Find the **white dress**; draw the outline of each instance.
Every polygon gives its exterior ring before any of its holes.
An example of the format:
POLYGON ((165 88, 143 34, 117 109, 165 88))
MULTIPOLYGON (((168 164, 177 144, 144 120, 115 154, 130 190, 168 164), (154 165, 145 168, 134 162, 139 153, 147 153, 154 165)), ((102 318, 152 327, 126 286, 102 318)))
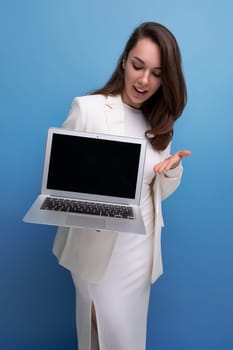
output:
MULTIPOLYGON (((148 142, 146 157, 141 198, 141 205, 142 214, 147 234, 145 235, 127 234, 119 234, 116 242, 110 262, 103 278, 97 283, 90 283, 79 278, 73 274, 72 275, 76 289, 76 303, 77 327, 79 350, 98 350, 96 336, 91 321, 91 302, 95 306, 98 328, 99 350, 145 350, 146 346, 146 335, 147 315, 151 282, 151 278, 153 247, 153 232, 154 212, 153 203, 150 190, 150 185, 153 180, 155 175, 153 170, 157 157, 157 153, 148 142)), ((124 104, 126 121, 126 135, 138 137, 144 137, 144 134, 148 127, 140 110, 134 109, 124 104)))

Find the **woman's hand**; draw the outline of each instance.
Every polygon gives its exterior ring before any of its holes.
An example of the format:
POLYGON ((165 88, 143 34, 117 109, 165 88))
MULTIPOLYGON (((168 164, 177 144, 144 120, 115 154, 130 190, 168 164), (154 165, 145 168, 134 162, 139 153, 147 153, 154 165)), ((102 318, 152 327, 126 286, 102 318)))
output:
POLYGON ((180 162, 183 157, 191 155, 191 151, 187 150, 182 150, 184 151, 179 151, 175 153, 166 159, 162 161, 154 166, 154 171, 159 174, 160 174, 164 171, 172 169, 178 166, 180 162))

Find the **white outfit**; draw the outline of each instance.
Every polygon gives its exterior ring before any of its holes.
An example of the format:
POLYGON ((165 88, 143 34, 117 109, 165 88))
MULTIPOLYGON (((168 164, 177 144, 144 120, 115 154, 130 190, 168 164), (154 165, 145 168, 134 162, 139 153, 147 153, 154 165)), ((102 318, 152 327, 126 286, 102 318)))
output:
MULTIPOLYGON (((152 197, 152 185, 155 175, 152 167, 169 154, 169 146, 166 151, 160 152, 155 151, 148 141, 140 205, 147 235, 123 234, 112 232, 97 232, 93 230, 86 231, 77 229, 60 229, 55 240, 54 251, 58 258, 60 263, 71 270, 77 293, 77 322, 79 350, 95 350, 97 347, 93 329, 91 330, 91 303, 93 302, 96 309, 100 350, 144 350, 146 341, 146 330, 147 314, 151 281, 155 280, 162 271, 160 245, 160 232, 162 224, 161 205, 161 197, 164 190, 163 185, 167 181, 168 193, 174 191, 180 181, 181 167, 166 173, 167 176, 157 176, 153 188, 155 201, 152 197), (91 341, 91 331, 93 336, 91 341), (71 257, 69 261, 69 252, 71 257)), ((115 120, 108 119, 106 124, 110 125, 115 122, 115 127, 109 130, 108 133, 117 133, 116 124, 122 129, 120 134, 138 137, 144 137, 145 132, 149 128, 141 112, 123 104, 119 96, 115 97, 106 97, 98 95, 76 98, 64 127, 77 128, 76 122, 82 119, 82 130, 105 132, 104 128, 96 130, 96 126, 101 124, 101 116, 106 118, 106 114, 97 112, 96 106, 114 109, 114 102, 118 107, 118 113, 115 120), (88 112, 95 104, 96 111, 92 118, 98 113, 97 124, 88 119, 88 112), (92 128, 87 128, 88 123, 92 128)))

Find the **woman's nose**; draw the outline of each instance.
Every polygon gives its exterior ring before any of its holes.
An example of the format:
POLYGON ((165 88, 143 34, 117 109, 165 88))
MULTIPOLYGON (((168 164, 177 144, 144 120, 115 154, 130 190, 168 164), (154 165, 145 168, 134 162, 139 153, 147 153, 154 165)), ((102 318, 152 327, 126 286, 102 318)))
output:
POLYGON ((143 71, 141 76, 140 79, 143 84, 148 84, 149 80, 149 72, 147 71, 143 71))

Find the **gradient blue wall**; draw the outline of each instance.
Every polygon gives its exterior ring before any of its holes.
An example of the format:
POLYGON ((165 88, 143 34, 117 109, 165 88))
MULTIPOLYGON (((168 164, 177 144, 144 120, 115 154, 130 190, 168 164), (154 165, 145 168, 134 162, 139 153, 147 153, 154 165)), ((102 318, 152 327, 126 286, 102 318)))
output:
POLYGON ((51 227, 23 223, 22 218, 39 191, 47 127, 60 126, 66 115, 73 97, 87 92, 102 85, 109 76, 130 33, 140 22, 150 20, 158 21, 169 27, 175 34, 180 44, 189 95, 189 103, 182 117, 176 125, 173 149, 190 148, 193 152, 192 157, 184 161, 185 171, 182 186, 164 205, 165 226, 162 240, 165 273, 153 287, 150 306, 148 334, 148 350, 220 350, 229 350, 233 348, 233 253, 232 203, 233 193, 232 183, 233 175, 232 155, 233 145, 233 96, 232 89, 233 73, 232 18, 233 6, 231 1, 143 0, 114 1, 110 3, 106 0, 83 2, 76 0, 25 0, 0 2, 0 29, 1 47, 0 64, 1 142, 1 175, 0 287, 0 346, 1 350, 76 349, 74 317, 74 291, 69 273, 58 266, 51 252, 55 229, 51 227))

